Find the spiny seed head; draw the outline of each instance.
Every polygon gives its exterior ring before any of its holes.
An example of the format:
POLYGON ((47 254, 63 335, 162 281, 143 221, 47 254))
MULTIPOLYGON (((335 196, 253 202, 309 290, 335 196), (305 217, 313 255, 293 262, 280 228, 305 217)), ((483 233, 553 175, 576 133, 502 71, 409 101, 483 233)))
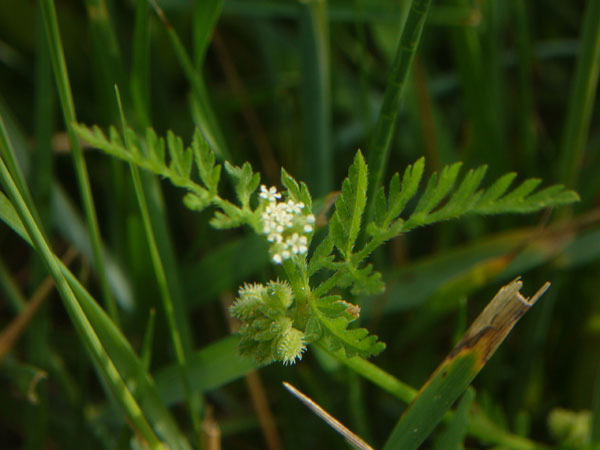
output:
POLYGON ((306 347, 303 333, 293 327, 293 320, 294 310, 290 308, 294 302, 293 291, 288 283, 279 281, 271 281, 265 286, 261 284, 244 285, 239 291, 239 297, 230 309, 231 314, 242 322, 238 332, 241 337, 239 347, 241 353, 253 356, 260 363, 267 363, 278 360, 290 365, 300 358, 306 347))
POLYGON ((276 345, 276 358, 282 360, 284 365, 290 365, 295 363, 297 359, 301 359, 306 347, 304 340, 304 333, 294 328, 291 328, 284 332, 276 345))
POLYGON ((266 296, 269 300, 273 299, 284 308, 286 309, 290 307, 292 303, 294 298, 292 289, 290 285, 286 282, 276 281, 270 281, 267 285, 266 292, 266 296))

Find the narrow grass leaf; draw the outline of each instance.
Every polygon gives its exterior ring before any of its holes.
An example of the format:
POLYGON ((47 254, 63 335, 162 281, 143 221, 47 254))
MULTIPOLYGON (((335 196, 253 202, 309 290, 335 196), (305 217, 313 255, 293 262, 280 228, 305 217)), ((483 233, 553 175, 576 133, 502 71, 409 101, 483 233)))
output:
POLYGON ((41 8, 53 67, 66 127, 68 135, 80 193, 82 198, 90 240, 92 245, 92 252, 105 303, 112 318, 118 322, 118 310, 107 280, 105 271, 104 256, 102 252, 102 244, 97 216, 93 200, 89 178, 83 152, 75 131, 74 126, 77 120, 71 90, 58 24, 54 0, 41 0, 41 8))
POLYGON ((600 445, 600 364, 598 364, 597 371, 595 379, 593 395, 592 400, 592 417, 590 435, 590 443, 593 445, 600 445))
MULTIPOLYGON (((157 431, 164 440, 174 449, 186 450, 190 448, 185 438, 178 429, 170 413, 160 399, 153 380, 144 369, 142 363, 118 328, 71 272, 56 258, 62 273, 73 290, 81 307, 107 353, 107 360, 113 362, 128 386, 135 387, 134 393, 145 416, 154 424, 157 431)), ((32 246, 30 238, 12 204, 4 194, 0 193, 0 219, 32 246)))
POLYGON ((470 409, 475 397, 475 393, 474 389, 470 388, 465 391, 452 418, 446 428, 436 441, 435 443, 434 450, 463 450, 464 448, 463 442, 467 435, 470 409))
POLYGON ((574 80, 571 87, 568 106, 565 112, 565 125, 561 141, 560 152, 560 167, 562 181, 569 186, 575 186, 585 151, 589 128, 591 121, 600 71, 600 0, 590 0, 586 6, 584 20, 580 42, 580 49, 576 67, 574 80))
POLYGON ((319 197, 325 195, 332 189, 333 153, 331 142, 331 85, 329 35, 329 27, 327 14, 328 2, 320 0, 309 0, 298 4, 298 19, 300 26, 300 43, 302 70, 302 98, 304 114, 304 159, 304 177, 313 194, 319 197))
MULTIPOLYGON (((229 336, 213 343, 191 354, 189 358, 187 375, 190 380, 192 393, 205 392, 216 389, 242 377, 259 366, 253 358, 240 357, 238 348, 239 342, 239 336, 229 336)), ((155 375, 156 383, 162 399, 168 405, 182 401, 185 397, 184 388, 180 381, 177 365, 171 365, 158 370, 155 375)))
POLYGON ((529 300, 519 293, 523 283, 517 279, 502 288, 476 319, 459 342, 450 353, 444 362, 440 365, 421 389, 392 432, 385 445, 384 450, 398 449, 408 450, 417 449, 429 435, 455 401, 467 388, 473 379, 483 367, 523 314, 535 303, 548 287, 548 282, 529 300))
POLYGON ((35 221, 10 175, 3 161, 0 158, 0 175, 3 185, 17 204, 16 210, 20 219, 25 222, 26 234, 31 236, 31 240, 43 259, 55 282, 66 309, 76 329, 86 348, 120 405, 128 416, 133 426, 147 441, 151 448, 157 449, 162 448, 162 444, 148 423, 138 403, 129 390, 88 319, 79 302, 61 270, 62 263, 52 252, 40 230, 36 226, 35 221))
POLYGON ((414 56, 420 41, 422 31, 432 0, 413 0, 400 38, 391 72, 389 76, 374 132, 370 140, 369 151, 367 157, 369 166, 371 170, 369 197, 366 216, 369 223, 374 213, 373 208, 374 194, 377 188, 382 185, 386 166, 388 162, 391 144, 399 109, 402 92, 407 79, 414 56))

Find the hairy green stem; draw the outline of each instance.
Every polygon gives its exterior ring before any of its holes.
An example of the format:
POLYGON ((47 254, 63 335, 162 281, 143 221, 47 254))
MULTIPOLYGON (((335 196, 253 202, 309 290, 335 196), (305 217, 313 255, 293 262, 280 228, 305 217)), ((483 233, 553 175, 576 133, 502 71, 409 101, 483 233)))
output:
POLYGON ((92 248, 94 264, 97 273, 106 307, 112 319, 118 324, 119 318, 117 306, 109 286, 106 274, 104 256, 102 252, 100 232, 95 207, 93 201, 87 169, 81 146, 74 128, 76 121, 75 109, 59 30, 55 7, 53 0, 41 0, 42 14, 59 95, 75 168, 76 176, 84 208, 88 230, 92 248))

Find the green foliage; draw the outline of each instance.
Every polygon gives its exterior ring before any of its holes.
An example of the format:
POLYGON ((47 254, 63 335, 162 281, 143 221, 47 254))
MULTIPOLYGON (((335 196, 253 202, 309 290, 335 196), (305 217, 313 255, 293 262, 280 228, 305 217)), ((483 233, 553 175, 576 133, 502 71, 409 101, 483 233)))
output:
MULTIPOLYGON (((399 374, 416 383, 427 380, 424 368, 435 366, 452 336, 457 339, 493 284, 521 274, 529 285, 552 279, 552 291, 507 342, 513 351, 498 353, 477 381, 478 400, 454 406, 427 440, 434 448, 490 447, 506 449, 592 448, 600 442, 600 387, 592 393, 591 366, 600 324, 594 273, 600 250, 600 231, 596 213, 599 185, 597 84, 600 64, 600 0, 573 2, 372 1, 322 2, 135 0, 114 8, 108 0, 84 0, 80 8, 54 8, 55 0, 0 3, 4 51, 0 117, 15 151, 0 153, 27 206, 17 203, 4 184, 0 189, 1 297, 9 299, 0 316, 7 333, 19 322, 26 333, 4 345, 5 364, 43 370, 49 377, 36 388, 39 405, 28 405, 29 378, 8 368, 0 375, 10 389, 1 391, 3 445, 9 448, 202 448, 197 425, 211 409, 222 430, 222 446, 265 446, 242 377, 269 362, 289 363, 303 345, 317 351, 294 372, 275 366, 264 373, 266 396, 277 399, 273 444, 279 430, 284 446, 339 448, 340 439, 314 422, 272 381, 285 371, 319 403, 377 449, 384 446, 391 412, 413 401, 419 392, 393 376, 399 374), (48 276, 40 254, 15 237, 30 238, 14 208, 30 211, 46 240, 57 263, 67 247, 76 249, 84 261, 59 266, 91 327, 50 299, 30 316, 28 298, 48 276), (247 334, 231 333, 217 303, 249 281, 270 285, 269 278, 287 286, 286 300, 268 310, 269 299, 237 309, 247 334), (533 176, 562 183, 581 194, 582 203, 531 219, 517 216, 445 223, 416 236, 406 235, 385 249, 378 246, 417 227, 474 214, 526 213, 574 200, 573 193, 557 186, 546 189, 533 176), (83 149, 75 131, 78 119, 103 124, 105 146, 115 145, 122 161, 108 160, 83 149), (372 361, 364 360, 384 346, 360 328, 377 329, 389 346, 372 361), (132 130, 107 128, 126 110, 132 130), (272 201, 261 196, 261 182, 281 193, 272 201), (182 187, 182 203, 162 181, 182 187), (385 408, 373 408, 373 398, 387 394, 385 408), (123 93, 123 105, 115 109, 114 86, 123 93), (355 160, 346 183, 346 170, 336 162, 355 160), (360 147, 369 170, 353 154, 360 147), (147 315, 156 308, 155 333, 147 315), (175 343, 173 329, 180 329, 182 346, 175 343), (86 343, 95 334, 99 341, 93 350, 86 343), (135 165, 153 172, 140 177, 135 165), (566 303, 576 297, 577 312, 566 303), (439 63, 440 42, 446 56, 439 63)), ((406 426, 404 439, 424 432, 441 397, 433 395, 416 426, 406 426)))
POLYGON ((246 163, 240 168, 227 163, 225 167, 234 184, 240 207, 220 197, 218 193, 218 187, 221 171, 221 164, 215 164, 215 156, 200 131, 195 132, 191 148, 184 146, 182 139, 169 132, 166 140, 159 138, 151 128, 146 129, 145 139, 138 137, 131 129, 127 129, 129 146, 124 145, 124 141, 114 127, 109 128, 109 137, 97 126, 90 128, 77 124, 76 129, 82 139, 111 155, 140 167, 168 179, 176 186, 186 189, 188 192, 184 198, 184 203, 188 208, 199 211, 213 205, 218 208, 210 222, 215 228, 225 229, 248 225, 258 232, 259 228, 259 217, 250 209, 249 200, 252 193, 257 189, 260 182, 260 175, 252 172, 250 164, 246 163), (192 180, 192 170, 194 162, 202 185, 192 180))
POLYGON ((335 245, 345 259, 349 260, 351 256, 354 245, 360 231, 361 221, 362 216, 366 203, 367 175, 367 167, 361 152, 357 152, 354 162, 350 167, 348 177, 343 181, 341 194, 337 197, 335 211, 330 221, 329 230, 335 245))
POLYGON ((366 357, 376 355, 385 349, 385 344, 378 341, 376 336, 368 335, 368 330, 361 328, 348 329, 349 324, 359 317, 360 308, 343 300, 338 296, 327 296, 314 301, 311 305, 314 315, 309 321, 306 332, 315 340, 321 340, 328 350, 336 351, 343 347, 347 357, 357 356, 366 357))
POLYGON ((256 285, 243 287, 230 313, 242 322, 240 348, 242 354, 253 355, 261 365, 278 360, 290 365, 301 357, 307 343, 318 342, 333 353, 342 348, 347 356, 369 357, 379 353, 386 347, 363 328, 352 328, 351 324, 358 318, 360 309, 330 292, 336 289, 347 290, 353 296, 367 296, 382 293, 385 287, 380 273, 365 261, 373 250, 389 239, 418 227, 471 214, 523 213, 577 201, 577 194, 556 185, 534 193, 540 180, 527 180, 510 192, 509 188, 516 175, 508 174, 500 178, 487 190, 480 188, 486 169, 485 165, 469 172, 458 183, 461 163, 452 164, 431 176, 411 213, 401 217, 407 205, 416 199, 423 176, 425 163, 423 157, 406 168, 401 181, 397 173, 390 180, 387 197, 383 186, 376 190, 374 219, 364 226, 363 215, 367 203, 368 169, 361 152, 357 152, 335 203, 335 209, 329 221, 326 235, 307 261, 308 247, 314 228, 311 197, 306 184, 297 182, 282 168, 281 181, 286 190, 282 196, 275 187, 262 186, 256 200, 252 197, 260 185, 260 177, 247 162, 240 167, 224 162, 224 168, 233 183, 239 206, 219 196, 218 190, 221 168, 203 136, 196 130, 191 148, 185 147, 182 140, 169 131, 166 142, 149 129, 143 141, 128 129, 128 142, 136 144, 125 147, 115 129, 111 127, 108 140, 100 129, 77 126, 79 135, 97 148, 167 178, 175 185, 188 190, 183 202, 192 210, 202 210, 210 206, 218 207, 210 225, 220 229, 248 225, 269 242, 272 261, 277 264, 288 261, 284 266, 293 288, 293 293, 285 284, 256 285), (323 269, 330 272, 329 278, 314 287, 309 278, 323 269), (355 248, 362 229, 366 229, 368 240, 360 249, 355 248), (192 180, 192 167, 195 163, 201 185, 192 180))

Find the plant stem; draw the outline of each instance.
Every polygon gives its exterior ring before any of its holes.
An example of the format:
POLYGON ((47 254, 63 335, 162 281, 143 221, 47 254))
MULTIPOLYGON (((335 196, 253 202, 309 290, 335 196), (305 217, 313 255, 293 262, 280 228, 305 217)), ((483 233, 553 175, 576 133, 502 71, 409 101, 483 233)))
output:
MULTIPOLYGON (((411 403, 417 397, 418 391, 382 369, 366 360, 359 357, 347 358, 343 351, 331 352, 323 346, 319 345, 322 350, 385 391, 407 404, 411 403)), ((469 429, 469 434, 485 441, 504 446, 513 450, 536 450, 547 449, 547 447, 523 437, 511 434, 494 424, 479 407, 475 407, 470 414, 469 429)), ((448 422, 453 416, 453 412, 451 411, 444 416, 444 421, 448 422)))
POLYGON ((112 319, 117 323, 119 322, 118 310, 107 280, 104 257, 101 248, 101 240, 96 211, 93 201, 87 169, 81 146, 74 128, 76 121, 75 109, 59 31, 55 7, 53 0, 41 0, 41 6, 47 38, 65 123, 69 139, 78 184, 84 208, 92 248, 94 265, 96 269, 106 307, 112 319))
POLYGON ((431 0, 413 0, 402 33, 384 95, 383 101, 367 154, 368 164, 371 174, 369 182, 369 192, 367 203, 365 223, 369 223, 373 216, 374 200, 376 190, 382 183, 389 157, 389 153, 402 93, 416 51, 431 2, 431 0))

